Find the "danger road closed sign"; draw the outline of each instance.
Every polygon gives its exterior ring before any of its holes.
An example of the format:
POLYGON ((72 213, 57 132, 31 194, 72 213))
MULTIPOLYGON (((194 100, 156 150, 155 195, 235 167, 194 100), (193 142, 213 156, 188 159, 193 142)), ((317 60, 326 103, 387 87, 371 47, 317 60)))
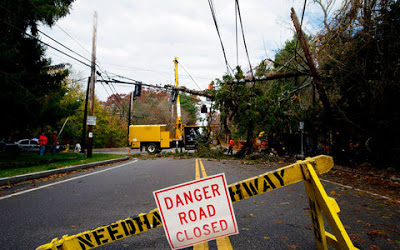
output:
POLYGON ((238 233, 237 225, 224 174, 220 174, 185 183, 153 192, 163 223, 165 232, 170 245, 172 249, 177 249, 186 247, 214 239, 231 235, 238 233))

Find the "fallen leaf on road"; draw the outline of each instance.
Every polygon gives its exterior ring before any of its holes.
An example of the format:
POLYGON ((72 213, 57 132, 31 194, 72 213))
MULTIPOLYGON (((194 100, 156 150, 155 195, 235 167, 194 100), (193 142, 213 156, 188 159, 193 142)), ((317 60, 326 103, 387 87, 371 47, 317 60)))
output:
POLYGON ((380 250, 380 248, 375 245, 370 245, 370 249, 373 250, 380 250))
POLYGON ((71 228, 77 228, 79 226, 77 225, 71 225, 71 228))
POLYGON ((283 205, 287 205, 291 203, 289 202, 283 202, 279 204, 283 205))
POLYGON ((341 196, 341 195, 337 193, 336 193, 334 190, 330 192, 330 195, 333 196, 341 196))
POLYGON ((281 221, 275 221, 274 224, 282 224, 284 222, 280 220, 281 221))
POLYGON ((368 236, 373 237, 387 237, 386 232, 383 230, 372 230, 372 231, 367 233, 368 236))
POLYGON ((295 245, 285 244, 288 249, 296 249, 301 247, 299 245, 295 245))
POLYGON ((269 237, 265 236, 262 238, 269 240, 271 238, 269 237))
POLYGON ((360 239, 358 235, 352 234, 351 233, 350 238, 354 241, 359 241, 360 239))

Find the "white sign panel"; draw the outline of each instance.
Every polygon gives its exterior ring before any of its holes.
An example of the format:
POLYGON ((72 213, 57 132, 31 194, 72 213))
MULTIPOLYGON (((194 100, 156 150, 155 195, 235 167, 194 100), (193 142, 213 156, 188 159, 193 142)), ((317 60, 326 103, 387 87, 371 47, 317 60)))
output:
POLYGON ((300 121, 299 126, 300 130, 304 130, 304 122, 302 121, 300 121))
POLYGON ((91 125, 95 126, 96 124, 96 118, 98 117, 94 116, 87 116, 87 125, 91 125))
POLYGON ((168 240, 172 249, 184 248, 196 244, 214 239, 239 233, 224 173, 207 177, 160 190, 153 192, 162 219, 165 232, 168 240))

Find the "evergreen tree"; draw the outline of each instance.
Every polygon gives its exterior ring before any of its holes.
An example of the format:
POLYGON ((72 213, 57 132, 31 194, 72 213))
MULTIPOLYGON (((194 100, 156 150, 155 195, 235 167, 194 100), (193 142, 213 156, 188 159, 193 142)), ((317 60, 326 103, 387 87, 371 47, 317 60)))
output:
POLYGON ((68 14, 70 6, 73 0, 62 0, 52 1, 40 0, 36 1, 26 0, 0 0, 0 7, 0 115, 3 121, 0 126, 0 136, 33 136, 31 132, 47 125, 53 126, 63 117, 68 116, 67 112, 59 109, 60 102, 66 91, 62 85, 64 78, 69 74, 65 65, 59 65, 51 66, 51 60, 44 57, 45 47, 39 42, 38 25, 42 24, 51 26, 60 18, 68 14))

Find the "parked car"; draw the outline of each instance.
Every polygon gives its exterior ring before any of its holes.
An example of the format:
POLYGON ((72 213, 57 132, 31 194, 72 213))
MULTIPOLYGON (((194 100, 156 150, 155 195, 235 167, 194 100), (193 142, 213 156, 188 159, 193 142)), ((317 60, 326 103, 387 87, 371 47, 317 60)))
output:
POLYGON ((21 151, 35 152, 39 152, 40 149, 39 142, 37 139, 23 139, 16 142, 14 143, 17 144, 21 151))
POLYGON ((9 143, 4 141, 0 141, 0 152, 19 152, 20 150, 20 149, 17 144, 13 143, 9 143))
MULTIPOLYGON (((39 140, 35 138, 31 139, 23 139, 16 142, 14 143, 19 147, 20 151, 27 152, 38 152, 40 151, 40 147, 39 140)), ((56 152, 64 151, 65 149, 65 145, 61 145, 57 144, 56 147, 56 152)), ((51 144, 47 144, 45 147, 46 152, 51 152, 52 148, 52 146, 51 144)))

